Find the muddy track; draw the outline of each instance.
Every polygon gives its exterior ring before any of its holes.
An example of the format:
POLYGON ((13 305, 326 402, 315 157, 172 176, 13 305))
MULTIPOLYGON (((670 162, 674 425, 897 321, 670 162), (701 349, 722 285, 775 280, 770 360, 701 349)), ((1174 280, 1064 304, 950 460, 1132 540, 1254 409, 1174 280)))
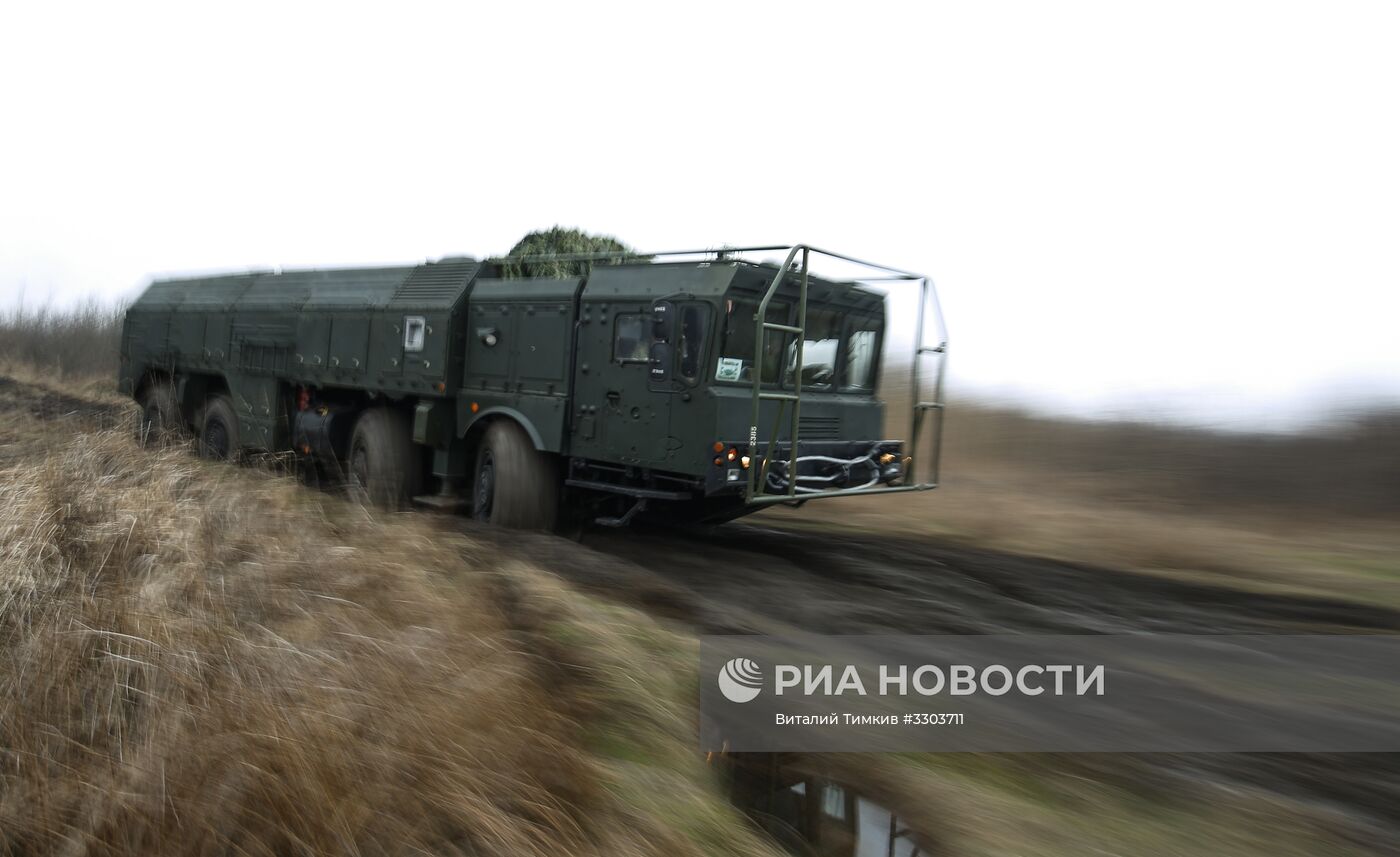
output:
POLYGON ((467 522, 443 522, 507 550, 523 554, 582 587, 681 621, 704 633, 751 633, 793 629, 822 634, 1155 633, 1203 634, 1294 633, 1400 633, 1400 611, 1336 599, 1250 592, 1041 558, 971 548, 936 539, 856 535, 737 523, 700 531, 652 529, 591 530, 577 543, 549 537, 499 533, 467 522))
POLYGON ((118 416, 126 407, 80 398, 0 375, 0 413, 18 409, 26 411, 36 418, 46 422, 62 418, 76 418, 84 421, 104 424, 118 416))
MULTIPOLYGON (((552 537, 503 533, 462 520, 443 524, 547 568, 586 590, 704 633, 779 633, 795 630, 826 634, 1073 633, 1392 633, 1400 631, 1400 611, 1325 598, 1259 594, 1091 566, 969 548, 937 540, 819 532, 756 524, 731 524, 701 532, 647 529, 589 531, 579 544, 552 537)), ((1208 786, 1248 790, 1303 804, 1334 820, 1337 835, 1375 853, 1400 854, 1400 754, 1159 754, 1059 755, 1053 765, 1131 789, 1160 789, 1165 800, 1176 790, 1208 786)), ((1045 770, 1047 757, 1023 759, 1028 770, 1045 770)))
MULTIPOLYGON (((762 517, 705 530, 591 530, 577 541, 542 535, 505 532, 443 515, 438 525, 470 536, 497 554, 520 557, 557 574, 590 593, 644 610, 658 619, 702 633, 779 633, 795 630, 832 634, 885 633, 1400 633, 1400 611, 1333 599, 1254 593, 1097 567, 966 547, 941 540, 790 528, 762 517)), ((1370 852, 1400 855, 1400 754, 1113 754, 1054 757, 1053 766, 1136 789, 1160 789, 1164 795, 1201 784, 1251 790, 1312 806, 1333 819, 1339 836, 1370 852)), ((73 397, 0 376, 0 412, 22 410, 41 420, 70 419, 89 426, 110 425, 121 418, 123 407, 73 397)), ((1045 770, 1047 756, 1025 762, 1027 768, 1045 770)))

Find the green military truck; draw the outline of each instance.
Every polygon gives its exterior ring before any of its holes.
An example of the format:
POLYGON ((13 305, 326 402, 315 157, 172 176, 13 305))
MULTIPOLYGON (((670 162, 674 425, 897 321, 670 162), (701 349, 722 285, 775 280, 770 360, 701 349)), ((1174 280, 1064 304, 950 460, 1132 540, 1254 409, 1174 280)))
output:
POLYGON ((154 281, 127 312, 118 385, 141 405, 143 437, 192 432, 203 457, 232 460, 254 452, 288 452, 379 506, 429 505, 511 527, 550 529, 567 520, 620 526, 639 516, 722 522, 776 503, 799 505, 813 499, 928 489, 937 486, 944 334, 928 278, 800 245, 634 255, 596 254, 487 259, 450 258, 411 267, 264 272, 154 281), (887 439, 877 383, 887 332, 885 297, 865 283, 913 283, 919 298, 908 395, 912 416, 906 441, 887 439), (818 259, 860 271, 859 278, 823 278, 812 267, 818 259), (545 262, 580 273, 569 278, 527 276, 545 262), (915 455, 922 434, 929 452, 915 455))

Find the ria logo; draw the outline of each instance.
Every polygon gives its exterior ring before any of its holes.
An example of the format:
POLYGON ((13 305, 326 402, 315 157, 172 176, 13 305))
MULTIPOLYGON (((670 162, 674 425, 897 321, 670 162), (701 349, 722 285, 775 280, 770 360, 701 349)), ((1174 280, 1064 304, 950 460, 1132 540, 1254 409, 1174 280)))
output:
POLYGON ((752 700, 760 693, 763 677, 760 667, 752 660, 745 658, 734 658, 727 662, 720 671, 718 677, 718 684, 722 693, 730 702, 745 703, 752 700))

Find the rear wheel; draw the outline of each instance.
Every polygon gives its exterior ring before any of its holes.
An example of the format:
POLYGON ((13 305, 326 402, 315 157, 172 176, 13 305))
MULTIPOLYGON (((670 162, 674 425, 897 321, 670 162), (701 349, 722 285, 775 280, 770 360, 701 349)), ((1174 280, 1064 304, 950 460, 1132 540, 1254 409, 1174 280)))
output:
POLYGON ((201 421, 199 441, 199 454, 202 458, 214 460, 234 460, 238 457, 240 449, 238 420, 231 401, 227 396, 219 394, 210 397, 206 403, 201 421))
POLYGON ((538 451, 520 426, 509 420, 497 420, 488 426, 478 450, 473 491, 473 517, 478 520, 516 529, 552 530, 557 523, 559 487, 555 460, 548 454, 538 451))
POLYGON ((153 382, 144 390, 139 398, 141 413, 137 431, 137 441, 143 446, 157 446, 177 440, 184 431, 184 426, 173 387, 167 382, 153 382))
POLYGON ((405 508, 420 488, 421 476, 417 452, 406 416, 387 408, 375 408, 360 414, 351 437, 348 466, 349 487, 352 497, 386 509, 405 508))

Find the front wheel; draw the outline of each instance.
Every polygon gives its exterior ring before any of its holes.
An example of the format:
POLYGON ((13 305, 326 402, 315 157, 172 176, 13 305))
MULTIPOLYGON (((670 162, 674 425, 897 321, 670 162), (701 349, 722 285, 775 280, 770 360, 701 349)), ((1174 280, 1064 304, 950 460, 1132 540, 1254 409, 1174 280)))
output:
POLYGON ((137 442, 143 446, 158 446, 178 439, 185 429, 174 389, 168 382, 153 382, 146 387, 139 397, 141 413, 137 431, 137 442))
POLYGON ((511 420, 497 420, 487 427, 478 450, 473 491, 473 517, 478 520, 514 529, 553 530, 558 519, 559 485, 555 458, 536 449, 522 428, 511 420))

